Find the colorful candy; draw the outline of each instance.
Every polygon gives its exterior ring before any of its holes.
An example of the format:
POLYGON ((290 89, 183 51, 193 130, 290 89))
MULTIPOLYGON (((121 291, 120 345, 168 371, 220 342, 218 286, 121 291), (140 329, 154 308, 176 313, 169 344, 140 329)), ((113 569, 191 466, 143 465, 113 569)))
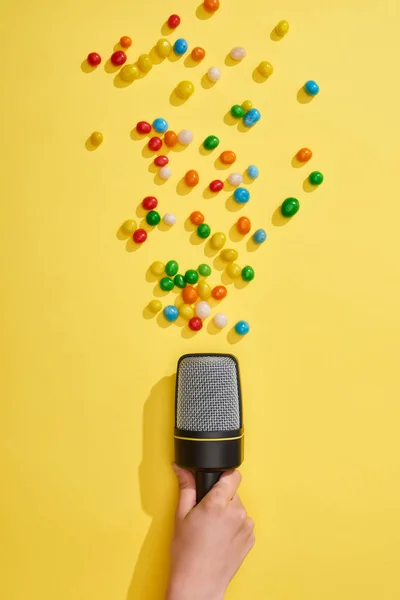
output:
POLYGON ((202 223, 204 224, 199 225, 197 229, 197 235, 201 238, 205 239, 210 236, 211 231, 210 227, 208 224, 202 223))
POLYGON ((98 53, 94 52, 88 53, 87 60, 89 64, 90 65, 94 67, 98 66, 101 62, 101 57, 98 53))
POLYGON ((301 162, 305 162, 309 161, 312 157, 312 152, 310 149, 306 148, 303 148, 299 150, 296 155, 297 160, 301 162))
POLYGON ((207 75, 208 77, 211 82, 214 83, 220 80, 221 76, 221 72, 219 68, 217 67, 212 67, 208 70, 207 75))
POLYGON ((214 135, 210 135, 205 139, 203 143, 203 147, 207 150, 212 150, 218 147, 220 141, 218 137, 214 135))
POLYGON ((185 175, 184 179, 185 183, 188 187, 195 187, 199 182, 199 175, 197 171, 193 170, 189 170, 185 175))
POLYGON ((145 121, 141 121, 137 123, 136 127, 136 131, 140 134, 146 134, 150 133, 152 128, 151 127, 150 123, 149 123, 145 121))
POLYGON ((151 273, 156 276, 160 276, 164 274, 165 270, 165 265, 163 262, 159 261, 154 261, 150 267, 150 269, 151 273))
POLYGON ((155 314, 161 311, 162 307, 162 305, 161 301, 154 299, 148 304, 148 307, 151 312, 155 314))
POLYGON ((164 155, 160 155, 155 158, 154 161, 155 166, 162 167, 166 166, 169 162, 169 161, 168 157, 164 155))
POLYGON ((220 4, 219 0, 204 0, 203 5, 204 9, 208 12, 212 12, 210 13, 217 11, 219 8, 220 4))
POLYGON ((178 288, 182 289, 186 287, 186 281, 184 276, 180 274, 176 274, 174 278, 174 283, 178 288))
POLYGON ((268 78, 273 72, 273 66, 267 61, 263 61, 259 64, 258 69, 258 71, 263 77, 268 78))
POLYGON ((166 291, 171 291, 174 287, 174 281, 169 277, 163 277, 160 281, 159 283, 161 290, 166 291))
POLYGON ((228 322, 228 318, 226 314, 224 313, 216 313, 213 318, 213 322, 216 327, 220 329, 224 328, 227 324, 228 322))
POLYGON ((223 261, 231 263, 237 260, 238 256, 238 252, 234 249, 224 249, 223 251, 222 249, 220 256, 223 261))
POLYGON ((232 151, 223 151, 220 156, 220 160, 223 164, 228 165, 233 164, 236 160, 236 154, 232 151))
POLYGON ((177 220, 176 216, 174 214, 170 213, 166 213, 163 218, 164 223, 167 225, 171 226, 175 224, 177 220))
POLYGON ((175 276, 178 272, 179 268, 177 261, 173 260, 169 260, 165 266, 165 271, 168 276, 171 277, 175 276))
POLYGON ((194 308, 188 304, 182 304, 179 308, 179 315, 183 318, 187 320, 190 320, 194 315, 194 308))
POLYGON ((243 216, 238 219, 238 220, 236 224, 238 232, 243 235, 245 235, 250 232, 251 227, 251 223, 248 217, 243 216))
POLYGON ((261 244, 266 241, 267 235, 264 229, 258 229, 253 235, 253 241, 257 244, 261 244))
POLYGON ((287 34, 289 30, 289 24, 286 20, 282 20, 276 25, 275 30, 276 34, 282 37, 283 36, 287 34))
POLYGON ((128 82, 132 82, 140 77, 140 75, 139 68, 134 64, 128 64, 123 67, 120 72, 120 76, 122 80, 128 82))
POLYGON ((198 295, 199 293, 200 298, 204 300, 208 300, 210 298, 211 294, 211 288, 209 285, 206 281, 200 281, 197 287, 198 295))
POLYGON ((215 250, 219 250, 225 245, 226 241, 226 236, 223 232, 218 232, 214 234, 213 235, 210 240, 210 246, 215 250))
POLYGON ((200 62, 201 61, 205 58, 205 54, 206 54, 204 49, 200 47, 196 47, 192 50, 191 55, 192 59, 196 62, 200 62))
POLYGON ((235 190, 233 195, 234 199, 237 203, 244 204, 248 202, 250 198, 250 194, 248 190, 245 188, 240 187, 235 190))
POLYGON ((175 146, 178 142, 178 138, 175 132, 173 131, 167 131, 164 136, 164 141, 167 146, 171 148, 175 146))
POLYGON ((209 185, 209 189, 213 192, 217 192, 221 191, 224 187, 224 182, 220 180, 213 180, 209 185))
POLYGON ((239 173, 233 173, 229 175, 228 180, 228 181, 231 185, 236 187, 237 186, 241 185, 243 182, 243 176, 239 173))
POLYGON ((246 100, 242 103, 242 107, 247 113, 253 106, 253 105, 252 101, 248 100, 246 100))
POLYGON ((152 69, 153 65, 151 58, 148 54, 143 54, 139 56, 138 60, 138 64, 139 68, 142 72, 147 73, 152 69))
POLYGON ((170 178, 172 175, 172 171, 170 167, 165 166, 160 169, 158 174, 159 176, 162 180, 166 180, 170 178))
POLYGON ((148 196, 144 198, 142 202, 142 207, 146 210, 153 210, 157 207, 158 203, 158 202, 157 198, 150 196, 148 196))
POLYGON ((295 215, 298 211, 300 206, 299 201, 295 198, 288 198, 282 203, 281 208, 281 213, 285 218, 289 218, 295 215))
POLYGON ((315 171, 311 173, 308 178, 309 181, 312 185, 317 186, 321 185, 324 179, 323 175, 322 173, 318 171, 315 171))
POLYGON ((152 210, 153 211, 149 211, 146 216, 146 222, 151 226, 155 226, 160 223, 161 218, 160 214, 156 211, 152 210))
POLYGON ((181 81, 176 88, 176 94, 182 99, 187 99, 193 94, 194 90, 194 86, 192 82, 188 81, 181 81))
POLYGON ((170 28, 173 29, 177 28, 179 26, 181 21, 180 17, 176 14, 172 14, 168 19, 167 23, 170 28))
POLYGON ((188 323, 189 328, 193 331, 198 331, 202 329, 203 325, 203 324, 200 318, 198 317, 194 317, 190 319, 188 323))
POLYGON ((190 269, 186 271, 185 276, 185 280, 188 284, 193 285, 197 283, 199 278, 197 271, 194 270, 194 269, 190 269))
POLYGON ((169 305, 164 308, 163 313, 166 320, 170 322, 174 322, 178 318, 179 314, 178 308, 173 305, 169 305))
POLYGON ((235 328, 236 333, 240 335, 245 335, 250 331, 250 327, 247 321, 241 320, 236 323, 235 328))
POLYGON ((162 147, 162 141, 159 137, 155 136, 150 139, 148 143, 148 148, 151 150, 156 152, 157 151, 162 147))
POLYGON ((233 105, 231 108, 231 115, 235 118, 239 119, 244 117, 245 113, 245 111, 243 107, 239 105, 233 105))
POLYGON ((153 127, 156 132, 161 133, 165 133, 168 129, 168 124, 166 120, 162 118, 156 118, 153 122, 153 127))
POLYGON ((184 130, 180 131, 177 137, 180 144, 186 146, 190 144, 193 140, 193 134, 191 131, 187 130, 184 130))
POLYGON ((196 316, 203 320, 209 317, 211 313, 211 308, 207 301, 201 301, 196 304, 195 308, 195 312, 196 316))
POLYGON ((304 86, 304 89, 307 94, 311 96, 315 96, 319 93, 320 89, 318 85, 315 81, 311 80, 308 80, 304 86))
POLYGON ((235 47, 231 50, 230 54, 230 57, 234 60, 236 61, 240 61, 245 58, 247 54, 245 48, 241 47, 235 47))
POLYGON ((136 231, 137 227, 136 221, 132 220, 127 220, 122 224, 121 229, 126 235, 131 235, 136 231))
POLYGON ((114 66, 121 66, 126 62, 127 58, 127 56, 124 51, 117 51, 113 53, 111 57, 111 61, 114 66))
POLYGON ((206 264, 200 264, 197 270, 201 276, 206 277, 210 276, 212 271, 210 266, 206 264))
POLYGON ((247 127, 252 127, 261 119, 261 115, 259 111, 255 108, 251 108, 245 115, 243 119, 243 124, 247 127))
POLYGON ((100 132, 93 132, 90 137, 90 142, 91 140, 92 145, 97 147, 100 146, 103 141, 103 134, 100 132))
POLYGON ((156 50, 158 54, 161 58, 165 58, 170 55, 171 49, 171 43, 166 39, 162 38, 157 41, 156 48, 156 50))
POLYGON ((183 289, 182 294, 182 298, 185 304, 194 304, 196 301, 198 297, 198 292, 193 286, 189 285, 188 285, 183 289))
POLYGON ((128 36, 122 36, 120 39, 120 45, 124 48, 129 48, 132 44, 132 39, 128 36))
POLYGON ((226 271, 227 275, 232 279, 234 279, 238 278, 241 274, 242 270, 240 266, 236 263, 231 263, 227 265, 226 271))
POLYGON ((145 242, 147 238, 147 232, 143 229, 137 229, 133 234, 133 241, 138 244, 141 244, 145 242))
POLYGON ((203 214, 199 211, 196 211, 192 212, 189 218, 192 224, 197 226, 202 224, 204 222, 205 218, 203 214))
POLYGON ((217 300, 221 300, 225 298, 227 294, 227 290, 225 286, 221 285, 217 285, 219 286, 215 286, 212 291, 212 297, 217 300))
POLYGON ((254 269, 250 266, 246 265, 242 270, 241 275, 243 280, 247 282, 249 282, 253 280, 255 276, 255 274, 254 269))
POLYGON ((248 176, 252 179, 254 179, 258 178, 259 174, 259 169, 254 165, 250 165, 247 170, 247 172, 248 176))
POLYGON ((186 40, 182 38, 180 38, 174 43, 173 48, 174 52, 178 55, 182 55, 186 52, 188 48, 188 44, 186 40))

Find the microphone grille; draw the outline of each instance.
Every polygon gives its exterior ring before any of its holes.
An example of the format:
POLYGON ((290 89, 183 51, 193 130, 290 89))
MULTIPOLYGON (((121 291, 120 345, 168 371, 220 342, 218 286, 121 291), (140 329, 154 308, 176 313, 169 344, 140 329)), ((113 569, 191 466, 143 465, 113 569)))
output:
POLYGON ((219 431, 223 432, 237 430, 242 427, 242 419, 240 385, 237 360, 231 355, 198 355, 186 355, 179 360, 176 387, 176 428, 187 431, 219 431))

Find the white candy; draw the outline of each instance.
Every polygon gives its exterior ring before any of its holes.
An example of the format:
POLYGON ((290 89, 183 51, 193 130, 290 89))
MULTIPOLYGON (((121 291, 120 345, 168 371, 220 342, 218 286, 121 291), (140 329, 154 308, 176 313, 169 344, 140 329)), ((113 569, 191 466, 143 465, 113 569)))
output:
POLYGON ((161 169, 160 167, 159 174, 158 172, 160 178, 164 180, 166 180, 170 178, 172 174, 172 170, 168 167, 162 167, 161 169))
POLYGON ((238 186, 242 184, 243 180, 243 176, 239 173, 233 173, 229 175, 228 179, 229 183, 233 186, 238 186))
POLYGON ((209 304, 208 303, 204 301, 199 301, 201 302, 198 302, 195 308, 195 310, 196 316, 203 320, 210 316, 211 312, 211 308, 209 304))
POLYGON ((221 72, 219 68, 217 67, 211 67, 208 71, 208 77, 211 82, 217 82, 221 77, 221 72))
POLYGON ((242 47, 236 47, 231 50, 230 55, 231 58, 236 61, 239 61, 246 57, 246 50, 242 47))
POLYGON ((213 319, 215 326, 221 329, 225 327, 226 326, 228 322, 228 318, 226 314, 224 313, 216 313, 213 319))
POLYGON ((181 145, 189 145, 193 140, 193 135, 191 131, 187 130, 182 130, 182 131, 178 133, 178 140, 181 145))
POLYGON ((164 223, 168 225, 173 225, 176 223, 177 219, 175 215, 171 213, 166 213, 163 218, 164 223))

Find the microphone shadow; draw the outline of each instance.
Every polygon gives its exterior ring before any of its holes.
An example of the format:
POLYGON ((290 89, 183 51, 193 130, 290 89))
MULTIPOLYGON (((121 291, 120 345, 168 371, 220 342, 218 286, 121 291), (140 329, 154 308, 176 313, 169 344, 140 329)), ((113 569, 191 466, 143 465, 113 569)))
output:
POLYGON ((127 595, 126 600, 158 600, 164 597, 169 573, 169 548, 172 537, 177 491, 171 466, 174 455, 173 431, 174 425, 174 393, 176 375, 163 377, 151 390, 149 397, 145 403, 143 413, 143 450, 142 461, 139 467, 139 479, 141 502, 144 512, 152 518, 151 524, 138 556, 127 595))

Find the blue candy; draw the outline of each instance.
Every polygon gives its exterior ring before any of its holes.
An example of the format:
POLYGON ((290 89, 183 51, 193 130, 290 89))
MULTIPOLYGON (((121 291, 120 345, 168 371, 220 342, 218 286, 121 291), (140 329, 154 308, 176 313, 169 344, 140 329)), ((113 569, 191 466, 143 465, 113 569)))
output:
POLYGON ((259 172, 258 168, 254 165, 250 165, 247 170, 247 172, 248 176, 252 179, 256 179, 259 175, 259 172))
POLYGON ((250 327, 248 322, 241 320, 236 323, 235 328, 236 333, 240 335, 245 335, 250 331, 250 327))
POLYGON ((163 313, 166 320, 170 322, 175 322, 178 317, 179 313, 178 308, 172 305, 169 305, 164 308, 163 313))
POLYGON ((186 52, 188 48, 188 44, 186 40, 181 38, 175 41, 173 48, 174 52, 178 55, 182 55, 186 52))
POLYGON ((251 127, 253 126, 260 120, 261 116, 260 112, 255 108, 251 108, 245 115, 243 119, 243 122, 246 127, 251 127))
POLYGON ((244 204, 248 202, 250 198, 250 194, 248 190, 246 188, 240 187, 235 190, 233 195, 236 202, 241 203, 239 204, 244 204))
POLYGON ((312 80, 308 80, 304 86, 304 88, 307 94, 311 96, 315 96, 320 92, 318 84, 314 81, 312 80))
POLYGON ((260 229, 253 234, 253 241, 257 244, 261 244, 266 241, 267 235, 265 231, 266 230, 260 229))
POLYGON ((158 118, 153 121, 153 127, 155 131, 159 133, 163 133, 167 131, 168 129, 168 124, 166 120, 161 118, 158 118))

